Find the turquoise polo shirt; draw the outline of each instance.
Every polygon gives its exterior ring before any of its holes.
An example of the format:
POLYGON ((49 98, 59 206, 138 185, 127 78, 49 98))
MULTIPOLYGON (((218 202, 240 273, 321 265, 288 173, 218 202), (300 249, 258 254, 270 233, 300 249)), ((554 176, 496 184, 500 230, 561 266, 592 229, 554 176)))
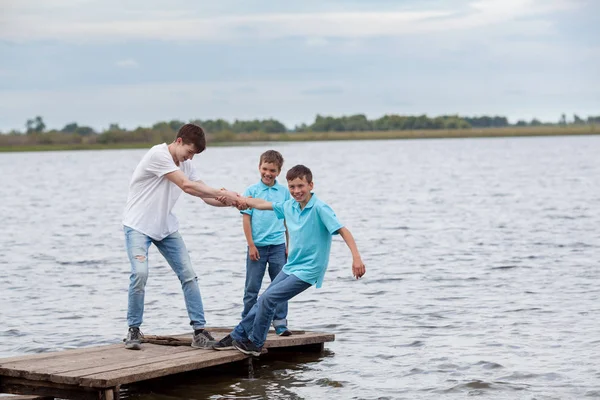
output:
POLYGON ((317 289, 321 287, 328 264, 330 253, 332 237, 343 225, 338 220, 333 210, 325 203, 319 200, 314 193, 305 208, 301 210, 298 202, 293 199, 280 203, 273 203, 273 209, 278 218, 285 219, 289 234, 288 253, 288 259, 283 269, 284 273, 293 275, 307 283, 316 285, 317 289))
MULTIPOLYGON (((285 226, 283 221, 278 218, 271 210, 263 210, 249 209, 240 212, 243 214, 251 215, 251 219, 252 237, 255 245, 260 246, 277 245, 285 243, 285 226)), ((291 198, 288 188, 280 184, 276 180, 274 186, 267 186, 261 181, 247 188, 243 195, 263 199, 272 203, 285 202, 291 198)))

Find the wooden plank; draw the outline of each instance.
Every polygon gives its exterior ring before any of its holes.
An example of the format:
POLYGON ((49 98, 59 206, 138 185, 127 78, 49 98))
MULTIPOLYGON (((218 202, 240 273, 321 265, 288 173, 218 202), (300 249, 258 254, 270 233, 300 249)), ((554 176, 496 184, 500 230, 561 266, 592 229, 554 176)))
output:
POLYGON ((91 388, 79 388, 76 386, 53 384, 49 382, 29 381, 24 379, 8 377, 2 377, 0 380, 0 393, 5 393, 31 395, 46 397, 66 399, 85 400, 99 400, 99 395, 98 389, 91 388))
POLYGON ((12 395, 10 396, 0 397, 3 400, 52 400, 56 399, 52 396, 53 397, 48 397, 44 396, 44 397, 37 396, 17 395, 12 395))
POLYGON ((131 383, 199 369, 206 368, 218 365, 240 361, 250 357, 238 351, 212 351, 206 353, 207 357, 199 358, 187 352, 186 357, 168 360, 155 364, 137 365, 132 367, 94 374, 82 377, 81 385, 92 387, 107 387, 131 383))
MULTIPOLYGON (((270 331, 265 342, 265 348, 289 346, 294 346, 306 344, 311 344, 323 342, 331 342, 335 340, 335 335, 333 334, 318 332, 310 332, 304 331, 300 334, 288 336, 277 336, 274 331, 270 331)), ((172 338, 172 341, 179 341, 182 345, 191 344, 191 338, 184 337, 179 335, 174 335, 172 336, 150 336, 150 338, 160 338, 160 340, 169 340, 165 338, 172 338)), ((215 334, 216 339, 220 339, 226 335, 218 338, 215 334)))
MULTIPOLYGON (((150 358, 162 356, 166 354, 174 354, 189 351, 197 351, 190 346, 186 347, 169 348, 153 345, 148 345, 137 351, 129 350, 122 347, 118 349, 113 349, 103 354, 95 353, 89 355, 83 354, 68 358, 63 357, 55 360, 44 360, 31 366, 27 371, 42 374, 58 374, 79 369, 84 369, 101 365, 110 365, 125 362, 138 361, 142 361, 150 358)), ((22 370, 22 363, 19 363, 15 369, 10 363, 6 367, 14 370, 22 370)), ((27 376, 19 375, 24 378, 33 379, 27 376)))
MULTIPOLYGON (((49 368, 38 370, 34 365, 27 369, 6 369, 0 368, 0 375, 31 380, 52 382, 57 384, 80 385, 81 381, 80 376, 88 374, 77 371, 86 371, 89 369, 99 369, 111 371, 119 368, 124 364, 138 365, 151 363, 155 363, 175 358, 182 353, 193 353, 204 351, 190 347, 171 348, 160 346, 147 344, 148 349, 137 351, 127 350, 121 347, 120 349, 126 356, 102 362, 87 364, 87 368, 72 364, 70 367, 60 364, 61 372, 47 372, 49 368), (143 353, 147 354, 150 353, 149 357, 144 358, 143 353), (125 357, 131 354, 131 358, 125 357)), ((211 349, 206 351, 214 352, 211 349)))
POLYGON ((97 374, 121 370, 136 367, 151 365, 160 366, 162 363, 174 360, 187 359, 191 357, 198 360, 211 357, 216 352, 212 350, 206 350, 189 348, 192 350, 175 353, 165 353, 160 356, 156 356, 142 361, 138 360, 134 360, 127 362, 121 362, 108 365, 100 365, 93 367, 77 369, 57 375, 53 378, 59 379, 66 378, 64 379, 83 377, 93 374, 97 374))
POLYGON ((284 337, 280 336, 273 335, 269 335, 265 343, 265 348, 271 348, 306 345, 327 342, 331 342, 335 340, 335 335, 331 334, 314 332, 308 332, 301 336, 295 336, 293 335, 284 337))
MULTIPOLYGON (((125 350, 122 344, 32 355, 7 359, 0 359, 0 382, 4 376, 31 381, 43 381, 48 383, 90 387, 107 389, 122 384, 169 375, 241 360, 249 357, 235 350, 218 352, 210 350, 195 349, 188 347, 191 342, 191 334, 178 335, 159 337, 164 340, 187 342, 187 346, 176 347, 150 344, 144 344, 141 351, 125 350)), ((266 339, 265 348, 293 348, 312 350, 322 349, 323 343, 335 340, 335 335, 317 332, 305 332, 285 337, 278 336, 271 332, 266 339)), ((223 328, 219 330, 212 328, 217 338, 223 337, 230 332, 231 328, 223 328)))
POLYGON ((37 361, 49 358, 65 357, 69 357, 77 354, 86 353, 102 352, 112 348, 123 348, 123 344, 112 344, 110 345, 104 345, 92 347, 54 351, 32 354, 0 359, 0 367, 7 363, 11 363, 37 361))

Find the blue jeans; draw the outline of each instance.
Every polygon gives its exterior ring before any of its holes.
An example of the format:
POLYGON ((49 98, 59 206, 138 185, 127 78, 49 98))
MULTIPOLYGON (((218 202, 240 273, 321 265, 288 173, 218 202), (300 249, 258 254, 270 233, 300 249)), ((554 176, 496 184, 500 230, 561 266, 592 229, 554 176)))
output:
POLYGON ((124 226, 126 247, 131 266, 130 282, 128 296, 128 308, 127 319, 129 327, 139 327, 142 323, 143 319, 145 288, 148 277, 148 249, 152 243, 157 247, 159 251, 165 258, 181 282, 187 310, 193 329, 199 329, 204 328, 205 324, 203 305, 196 275, 192 267, 190 258, 184 242, 178 231, 161 240, 157 241, 134 229, 124 226))
POLYGON ((309 288, 311 284, 305 282, 293 275, 288 275, 281 271, 261 296, 259 297, 257 302, 250 311, 234 329, 231 333, 232 338, 239 341, 245 339, 249 339, 258 347, 262 347, 266 339, 270 324, 273 318, 276 306, 281 303, 286 302, 298 294, 309 288))
MULTIPOLYGON (((269 264, 268 271, 272 283, 286 263, 286 245, 284 243, 279 245, 257 246, 260 258, 255 261, 250 259, 249 251, 247 252, 245 290, 243 299, 244 307, 241 317, 244 318, 256 303, 266 269, 267 263, 269 264)), ((288 302, 283 302, 276 307, 273 324, 275 327, 280 326, 287 326, 287 322, 288 302)))

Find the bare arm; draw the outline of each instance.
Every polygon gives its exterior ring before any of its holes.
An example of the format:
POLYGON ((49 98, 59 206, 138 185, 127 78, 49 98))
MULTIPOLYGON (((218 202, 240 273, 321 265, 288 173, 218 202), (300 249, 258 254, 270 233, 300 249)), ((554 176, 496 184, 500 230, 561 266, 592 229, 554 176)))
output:
POLYGON ((214 198, 206 197, 202 197, 202 199, 206 204, 217 207, 227 207, 228 205, 214 198))
POLYGON ((248 198, 243 198, 243 200, 248 207, 257 209, 262 210, 273 210, 273 206, 271 202, 266 201, 262 199, 247 197, 248 198))
MULTIPOLYGON (((179 170, 166 174, 165 177, 182 189, 185 193, 205 199, 206 198, 215 199, 218 197, 224 197, 228 200, 235 202, 237 197, 236 193, 230 191, 226 191, 213 188, 200 181, 190 181, 181 170, 179 170)), ((214 205, 210 201, 206 204, 214 205)), ((223 206, 222 202, 219 206, 223 206)))
POLYGON ((247 214, 242 214, 243 220, 243 229, 246 240, 248 245, 249 251, 249 256, 251 260, 255 261, 259 259, 260 257, 258 250, 255 245, 253 241, 252 232, 251 222, 252 216, 247 214))
POLYGON ((338 232, 342 238, 343 238, 351 252, 353 260, 352 267, 353 276, 357 279, 361 277, 366 273, 366 269, 364 263, 363 263, 355 241, 350 231, 347 228, 343 227, 338 230, 338 232))

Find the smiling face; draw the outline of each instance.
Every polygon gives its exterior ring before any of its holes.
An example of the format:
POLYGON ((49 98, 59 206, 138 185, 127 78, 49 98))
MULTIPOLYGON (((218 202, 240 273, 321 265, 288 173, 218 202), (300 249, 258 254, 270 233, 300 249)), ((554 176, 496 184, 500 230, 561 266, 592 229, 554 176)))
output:
POLYGON ((270 162, 262 162, 259 166, 259 172, 261 177, 261 181, 268 186, 274 186, 276 178, 281 172, 279 166, 274 163, 270 162))
POLYGON ((311 180, 310 184, 304 176, 303 177, 290 180, 288 180, 288 186, 291 196, 299 203, 302 209, 310 200, 311 196, 311 191, 313 188, 313 183, 311 180))
POLYGON ((177 165, 178 164, 184 161, 193 159, 194 155, 198 153, 195 144, 184 144, 181 138, 177 138, 175 142, 173 158, 177 165))

